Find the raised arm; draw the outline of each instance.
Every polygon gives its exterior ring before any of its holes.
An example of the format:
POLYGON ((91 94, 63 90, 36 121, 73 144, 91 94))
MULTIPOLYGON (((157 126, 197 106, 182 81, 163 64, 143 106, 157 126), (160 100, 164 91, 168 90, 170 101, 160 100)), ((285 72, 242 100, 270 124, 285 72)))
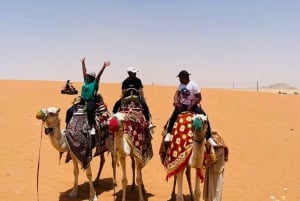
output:
POLYGON ((84 81, 86 78, 86 72, 87 74, 85 63, 85 58, 84 56, 81 60, 82 66, 82 70, 84 81))
POLYGON ((106 67, 110 66, 111 61, 110 63, 110 61, 105 61, 103 64, 102 68, 101 69, 97 75, 96 77, 96 81, 99 83, 101 77, 106 67))

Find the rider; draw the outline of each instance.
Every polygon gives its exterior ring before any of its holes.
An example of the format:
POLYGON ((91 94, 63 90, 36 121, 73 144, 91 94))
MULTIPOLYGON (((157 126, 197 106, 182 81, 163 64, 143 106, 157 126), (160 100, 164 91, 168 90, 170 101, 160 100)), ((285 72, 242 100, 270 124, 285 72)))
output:
MULTIPOLYGON (((83 76, 84 80, 81 91, 81 99, 79 105, 85 105, 86 103, 86 109, 89 126, 90 132, 90 134, 95 134, 95 121, 96 101, 96 97, 99 85, 100 78, 106 67, 110 66, 110 62, 108 61, 104 62, 104 63, 101 69, 97 75, 97 77, 95 72, 87 72, 86 69, 85 61, 85 57, 81 58, 83 76)), ((73 113, 71 107, 67 112, 66 124, 70 119, 71 113, 73 113)))
MULTIPOLYGON (((173 104, 175 108, 169 120, 169 122, 167 128, 167 133, 165 137, 165 142, 169 142, 170 141, 171 133, 172 129, 177 118, 178 114, 184 111, 191 111, 195 113, 207 115, 201 107, 200 102, 202 98, 200 89, 197 84, 197 83, 192 80, 188 77, 192 74, 185 70, 181 70, 178 75, 180 83, 175 94, 174 98, 174 102, 173 104)), ((208 126, 206 135, 206 139, 209 139, 211 136, 211 130, 209 122, 208 121, 208 126)))
POLYGON ((70 80, 68 80, 67 79, 66 84, 65 86, 66 90, 70 90, 71 88, 70 80))
MULTIPOLYGON (((127 72, 129 76, 122 82, 122 91, 123 97, 125 94, 127 89, 132 88, 138 90, 141 97, 141 104, 143 108, 143 113, 145 117, 145 118, 149 124, 149 128, 153 128, 155 127, 152 123, 150 117, 151 119, 151 115, 147 104, 144 97, 142 80, 137 77, 136 78, 136 73, 139 71, 134 67, 131 66, 127 68, 127 72)), ((121 105, 121 99, 119 99, 115 104, 113 108, 113 113, 117 113, 121 105)))

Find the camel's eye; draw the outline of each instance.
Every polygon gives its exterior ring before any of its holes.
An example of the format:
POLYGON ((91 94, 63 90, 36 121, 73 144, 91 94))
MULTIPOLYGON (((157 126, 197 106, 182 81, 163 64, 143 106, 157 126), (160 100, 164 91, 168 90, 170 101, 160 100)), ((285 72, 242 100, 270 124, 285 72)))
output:
POLYGON ((55 113, 49 112, 49 114, 48 112, 49 116, 55 116, 57 114, 55 113))

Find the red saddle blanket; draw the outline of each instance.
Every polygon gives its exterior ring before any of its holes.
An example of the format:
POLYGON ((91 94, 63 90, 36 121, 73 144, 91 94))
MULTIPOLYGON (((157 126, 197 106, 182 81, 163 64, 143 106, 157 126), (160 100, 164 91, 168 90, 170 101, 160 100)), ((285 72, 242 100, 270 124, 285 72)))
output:
MULTIPOLYGON (((193 113, 189 112, 184 112, 180 114, 179 114, 172 130, 171 144, 170 145, 167 151, 167 154, 164 163, 165 169, 166 167, 167 173, 166 180, 171 177, 175 175, 188 165, 187 164, 192 152, 192 147, 193 139, 192 141, 193 133, 191 129, 192 127, 192 121, 193 113)), ((198 176, 203 180, 203 176, 202 172, 198 167, 198 176)))
POLYGON ((123 129, 124 129, 124 134, 127 141, 129 143, 133 150, 133 154, 145 165, 153 156, 153 151, 151 142, 152 138, 150 131, 148 127, 148 124, 144 116, 141 111, 136 111, 132 110, 130 111, 126 111, 126 116, 123 129))

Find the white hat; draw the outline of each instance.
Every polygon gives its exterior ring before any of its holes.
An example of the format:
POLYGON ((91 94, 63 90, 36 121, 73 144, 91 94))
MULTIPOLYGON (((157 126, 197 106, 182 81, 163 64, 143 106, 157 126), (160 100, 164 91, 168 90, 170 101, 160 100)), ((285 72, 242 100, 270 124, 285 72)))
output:
POLYGON ((134 67, 131 66, 127 68, 127 72, 130 72, 135 73, 140 72, 134 67))
POLYGON ((94 72, 88 72, 87 75, 89 75, 95 78, 96 77, 96 73, 94 72))

